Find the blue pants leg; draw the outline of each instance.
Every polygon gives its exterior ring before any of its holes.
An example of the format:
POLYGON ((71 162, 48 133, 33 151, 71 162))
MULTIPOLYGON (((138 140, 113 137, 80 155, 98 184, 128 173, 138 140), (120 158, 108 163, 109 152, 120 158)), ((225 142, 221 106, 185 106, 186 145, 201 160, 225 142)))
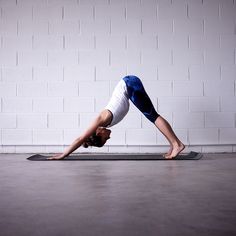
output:
POLYGON ((153 123, 155 122, 159 115, 156 111, 148 95, 147 94, 141 81, 138 77, 134 76, 127 76, 122 79, 125 81, 127 87, 129 98, 133 103, 145 116, 145 117, 153 123))

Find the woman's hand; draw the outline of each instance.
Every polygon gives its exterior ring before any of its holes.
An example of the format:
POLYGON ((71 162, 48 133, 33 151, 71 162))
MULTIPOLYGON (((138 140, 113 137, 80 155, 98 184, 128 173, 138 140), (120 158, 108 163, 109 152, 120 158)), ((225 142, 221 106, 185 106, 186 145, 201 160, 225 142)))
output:
POLYGON ((61 154, 57 154, 51 157, 47 158, 47 160, 60 160, 65 158, 66 157, 63 153, 61 154))

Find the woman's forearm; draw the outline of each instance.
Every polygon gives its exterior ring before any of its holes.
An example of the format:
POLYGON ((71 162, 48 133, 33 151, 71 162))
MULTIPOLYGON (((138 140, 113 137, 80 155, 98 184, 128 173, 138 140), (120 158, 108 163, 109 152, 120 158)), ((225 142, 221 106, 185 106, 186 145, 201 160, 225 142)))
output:
POLYGON ((81 138, 78 138, 75 140, 74 141, 68 148, 67 147, 63 153, 64 158, 65 157, 70 155, 70 154, 81 146, 83 142, 81 138))

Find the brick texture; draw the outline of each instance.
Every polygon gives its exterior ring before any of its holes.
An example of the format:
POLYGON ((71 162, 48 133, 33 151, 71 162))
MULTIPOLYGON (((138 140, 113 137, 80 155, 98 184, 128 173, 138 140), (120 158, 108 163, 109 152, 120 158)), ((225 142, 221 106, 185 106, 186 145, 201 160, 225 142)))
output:
MULTIPOLYGON (((127 74, 137 75, 142 79, 146 89, 159 113, 169 120, 179 137, 188 145, 202 146, 202 150, 210 150, 206 145, 235 145, 236 115, 236 40, 235 32, 236 26, 236 1, 168 0, 120 0, 69 0, 65 1, 47 0, 13 0, 11 1, 0 1, 0 147, 4 152, 13 151, 27 152, 32 150, 55 151, 56 147, 61 151, 63 146, 71 143, 107 103, 116 83, 127 74)), ((158 150, 154 145, 167 145, 166 141, 156 128, 131 105, 130 112, 120 125, 113 129, 112 138, 103 149, 91 151, 117 151, 138 152, 144 150, 158 150)), ((228 150, 236 150, 233 146, 228 150)))

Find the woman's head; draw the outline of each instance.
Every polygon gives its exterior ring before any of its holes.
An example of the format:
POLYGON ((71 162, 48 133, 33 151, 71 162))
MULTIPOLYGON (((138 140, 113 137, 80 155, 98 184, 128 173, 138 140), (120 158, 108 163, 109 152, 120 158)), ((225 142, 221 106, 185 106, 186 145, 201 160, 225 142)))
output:
POLYGON ((86 149, 89 145, 90 146, 102 147, 110 137, 111 130, 107 129, 103 127, 99 127, 98 129, 97 127, 96 133, 95 133, 88 138, 84 143, 83 145, 86 149))

